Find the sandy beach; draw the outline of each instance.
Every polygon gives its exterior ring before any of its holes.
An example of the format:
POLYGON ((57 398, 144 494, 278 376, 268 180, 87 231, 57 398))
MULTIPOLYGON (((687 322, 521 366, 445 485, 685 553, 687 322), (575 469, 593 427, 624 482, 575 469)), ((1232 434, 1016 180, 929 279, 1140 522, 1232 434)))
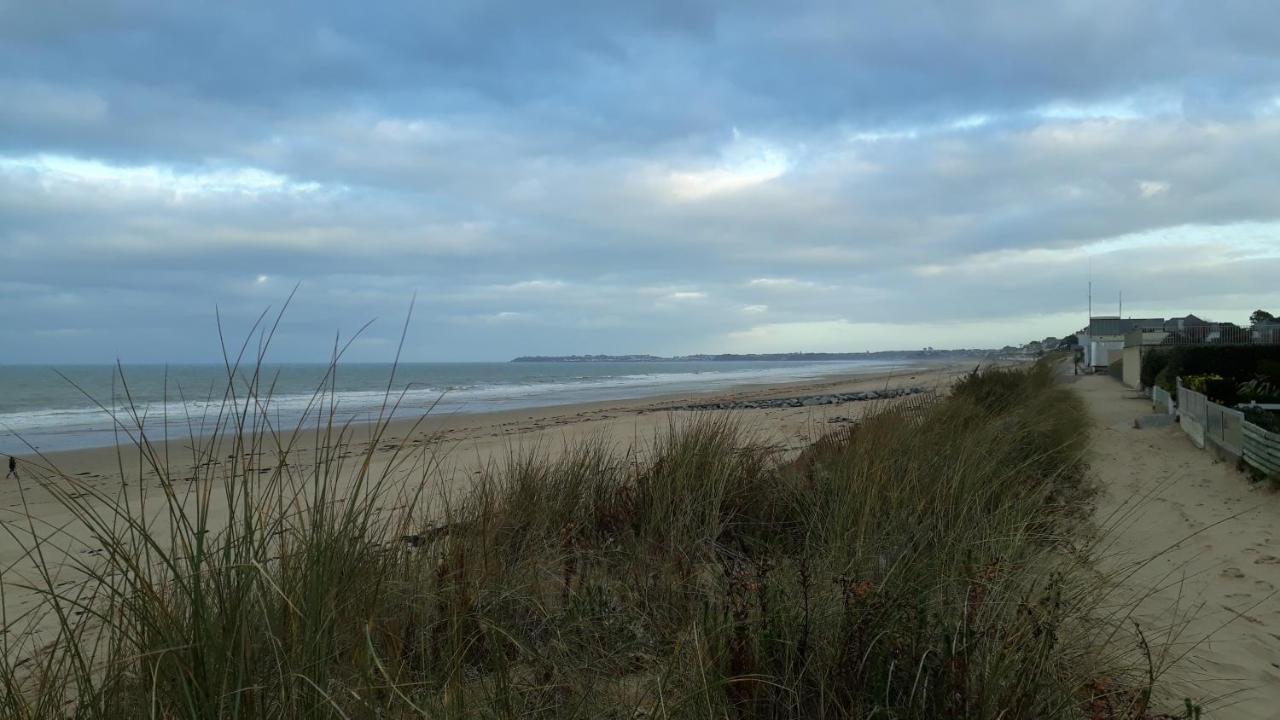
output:
MULTIPOLYGON (((670 423, 693 417, 693 412, 676 408, 693 403, 730 402, 914 387, 944 391, 958 375, 973 368, 968 363, 917 367, 882 373, 829 377, 814 381, 746 386, 722 392, 685 394, 477 414, 430 415, 419 421, 395 421, 383 432, 369 457, 371 475, 384 473, 407 489, 428 483, 430 494, 464 492, 488 463, 500 463, 514 453, 533 451, 555 454, 564 446, 590 437, 621 448, 641 449, 670 423)), ((35 593, 22 586, 34 582, 30 521, 37 535, 53 537, 41 547, 49 560, 61 554, 95 552, 89 533, 47 489, 47 483, 71 484, 136 503, 135 479, 146 478, 145 493, 163 491, 155 473, 145 468, 136 447, 83 449, 20 458, 21 481, 0 484, 0 519, 6 538, 0 545, 0 568, 5 582, 4 609, 12 626, 38 602, 35 593)), ((796 408, 729 410, 747 432, 786 454, 875 406, 896 400, 876 400, 796 408)), ((156 455, 166 459, 173 478, 195 477, 192 441, 173 439, 154 443, 156 455)), ((360 458, 369 448, 370 425, 352 427, 346 447, 337 449, 336 455, 360 458)), ((211 527, 227 521, 218 488, 211 489, 211 527)), ((314 432, 302 432, 291 457, 305 457, 315 449, 314 432)), ((176 493, 190 493, 207 481, 175 482, 176 493)), ((266 472, 276 461, 270 451, 255 460, 266 472)))

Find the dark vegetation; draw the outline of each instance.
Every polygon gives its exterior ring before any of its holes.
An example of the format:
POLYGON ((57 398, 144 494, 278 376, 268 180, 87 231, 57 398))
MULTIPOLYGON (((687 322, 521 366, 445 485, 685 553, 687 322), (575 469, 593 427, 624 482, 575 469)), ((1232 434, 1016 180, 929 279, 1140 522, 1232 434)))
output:
POLYGON ((1277 402, 1280 398, 1269 400, 1272 387, 1280 389, 1280 346, 1264 345, 1242 346, 1179 346, 1147 350, 1143 355, 1141 378, 1143 385, 1150 387, 1157 386, 1176 393, 1176 378, 1198 376, 1218 376, 1205 381, 1205 392, 1216 402, 1230 406, 1251 400, 1277 402))

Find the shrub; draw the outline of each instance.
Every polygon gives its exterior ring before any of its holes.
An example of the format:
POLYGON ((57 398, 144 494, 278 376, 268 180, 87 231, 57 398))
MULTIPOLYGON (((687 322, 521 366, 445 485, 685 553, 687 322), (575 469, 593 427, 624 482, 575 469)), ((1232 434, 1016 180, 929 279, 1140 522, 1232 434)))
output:
POLYGON ((1193 375, 1182 378, 1183 386, 1190 390, 1204 394, 1212 401, 1230 407, 1236 405, 1239 400, 1239 385, 1234 381, 1215 374, 1209 374, 1193 375))
POLYGON ((1280 433, 1280 412, 1257 409, 1246 408, 1244 412, 1246 420, 1270 432, 1275 432, 1280 433))
POLYGON ((1280 360, 1275 360, 1264 358, 1259 360, 1255 373, 1255 377, 1275 385, 1280 385, 1280 360))
POLYGON ((1208 373, 1207 374, 1191 375, 1182 377, 1182 385, 1188 389, 1197 392, 1203 393, 1207 392, 1207 387, 1210 383, 1223 380, 1221 376, 1216 374, 1208 373))
POLYGON ((1244 402, 1267 403, 1280 403, 1280 381, 1274 381, 1263 376, 1259 376, 1252 380, 1239 384, 1237 388, 1239 401, 1244 402))
POLYGON ((1140 382, 1145 387, 1154 387, 1158 386, 1157 378, 1169 363, 1169 354, 1167 350, 1161 349, 1144 348, 1143 351, 1140 375, 1140 382))

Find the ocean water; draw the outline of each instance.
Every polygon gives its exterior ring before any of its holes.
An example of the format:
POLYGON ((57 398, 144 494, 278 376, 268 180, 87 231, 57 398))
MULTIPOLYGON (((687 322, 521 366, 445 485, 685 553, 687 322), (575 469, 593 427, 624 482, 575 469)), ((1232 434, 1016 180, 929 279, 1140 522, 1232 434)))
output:
MULTIPOLYGON (((762 384, 817 378, 825 375, 880 372, 906 366, 908 362, 867 360, 818 362, 744 361, 448 363, 401 363, 392 379, 390 364, 346 364, 338 367, 332 394, 325 397, 323 407, 333 406, 338 421, 377 419, 389 386, 399 402, 396 418, 432 413, 472 413, 605 400, 628 399, 672 393, 710 391, 738 385, 762 384)), ((171 438, 187 436, 189 427, 210 426, 223 406, 229 379, 225 367, 213 365, 125 366, 121 375, 113 365, 64 367, 0 366, 0 453, 27 454, 31 446, 47 451, 111 445, 116 442, 111 411, 124 418, 126 406, 145 416, 149 435, 157 437, 166 418, 171 438)), ((325 365, 280 364, 263 366, 261 386, 272 385, 265 412, 279 428, 316 420, 315 397, 328 369, 325 365)), ((239 376, 236 383, 241 399, 249 379, 239 376)))

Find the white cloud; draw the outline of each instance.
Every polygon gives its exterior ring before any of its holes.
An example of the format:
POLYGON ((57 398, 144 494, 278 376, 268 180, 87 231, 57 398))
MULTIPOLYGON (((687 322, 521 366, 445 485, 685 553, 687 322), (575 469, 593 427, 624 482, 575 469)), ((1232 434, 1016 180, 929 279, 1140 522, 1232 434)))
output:
POLYGON ((792 168, 794 161, 791 154, 778 145, 761 140, 749 138, 734 127, 732 141, 722 148, 720 161, 711 167, 692 170, 669 170, 663 178, 663 183, 670 194, 681 200, 700 200, 712 196, 737 192, 764 184, 782 177, 792 168))
POLYGON ((494 291, 520 293, 525 292, 542 292, 556 290, 565 288, 568 284, 563 281, 557 280, 551 280, 535 279, 515 282, 510 284, 495 286, 489 288, 494 291))
POLYGON ((812 281, 788 277, 760 277, 751 279, 746 283, 746 287, 771 291, 810 291, 828 287, 812 281))
POLYGON ((1001 317, 998 323, 987 321, 906 323, 854 322, 844 319, 761 324, 741 331, 730 332, 717 341, 719 346, 730 348, 727 352, 846 352, 868 350, 917 349, 929 346, 940 348, 988 348, 1023 342, 1030 338, 1046 336, 1045 328, 1055 329, 1072 328, 1081 321, 1078 314, 1061 313, 1057 314, 1001 317))
POLYGON ((707 298, 707 293, 699 291, 675 291, 662 296, 664 300, 679 302, 684 301, 702 300, 707 298))
POLYGON ((1138 183, 1140 193, 1145 198, 1150 198, 1167 193, 1171 186, 1168 182, 1144 180, 1138 183))
POLYGON ((163 195, 178 200, 194 196, 232 194, 255 196, 286 193, 297 194, 319 192, 323 186, 313 182, 297 182, 283 175, 251 167, 180 170, 156 165, 117 165, 95 160, 63 155, 40 154, 23 156, 0 156, 0 173, 16 176, 30 176, 43 186, 78 186, 118 195, 131 194, 163 195))

